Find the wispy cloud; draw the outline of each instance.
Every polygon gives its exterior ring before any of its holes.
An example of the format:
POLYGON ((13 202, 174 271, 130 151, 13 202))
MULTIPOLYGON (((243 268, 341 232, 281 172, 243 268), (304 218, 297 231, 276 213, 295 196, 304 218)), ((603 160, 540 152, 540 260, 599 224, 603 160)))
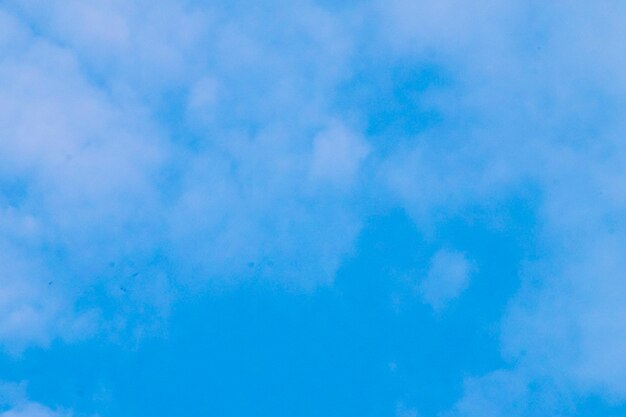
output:
POLYGON ((29 401, 26 395, 26 383, 17 384, 5 383, 0 383, 0 416, 5 417, 71 417, 72 413, 65 410, 54 410, 35 402, 29 401))

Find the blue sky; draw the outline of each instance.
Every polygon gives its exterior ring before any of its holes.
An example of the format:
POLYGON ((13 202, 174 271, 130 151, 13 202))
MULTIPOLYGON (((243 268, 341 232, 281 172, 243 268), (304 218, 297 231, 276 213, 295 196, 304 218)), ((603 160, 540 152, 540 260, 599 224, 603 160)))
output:
POLYGON ((626 125, 621 117, 626 104, 626 5, 613 1, 530 2, 442 0, 329 1, 65 0, 5 0, 0 3, 0 417, 241 417, 532 417, 553 416, 612 417, 626 415, 626 259, 626 169, 626 125))

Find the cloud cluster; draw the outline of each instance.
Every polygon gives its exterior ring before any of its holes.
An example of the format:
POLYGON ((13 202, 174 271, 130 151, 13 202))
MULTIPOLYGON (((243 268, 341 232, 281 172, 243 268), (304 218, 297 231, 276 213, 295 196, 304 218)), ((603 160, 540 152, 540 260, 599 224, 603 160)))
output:
MULTIPOLYGON (((151 317, 164 315, 178 289, 258 276, 307 289, 331 281, 344 255, 350 252, 369 204, 404 207, 418 226, 436 238, 438 225, 473 208, 495 210, 515 195, 533 195, 528 204, 536 215, 537 254, 519 269, 524 282, 502 324, 502 346, 511 368, 468 380, 465 397, 455 407, 457 415, 540 415, 567 409, 566 401, 545 398, 545 409, 527 409, 537 380, 559 393, 597 394, 620 401, 626 400, 626 367, 616 362, 626 344, 623 274, 626 146, 626 127, 620 117, 626 91, 623 50, 625 7, 610 1, 604 4, 445 0, 436 2, 391 0, 349 5, 349 15, 306 1, 265 3, 254 7, 243 1, 207 5, 200 2, 95 0, 91 2, 8 0, 0 9, 0 344, 18 351, 28 345, 45 345, 55 338, 71 340, 101 329, 121 330, 134 327, 131 309, 151 317), (416 74, 427 65, 441 72, 445 82, 419 93, 407 112, 426 107, 437 114, 437 122, 404 140, 384 136, 368 137, 368 116, 365 109, 339 109, 342 89, 385 64, 371 62, 371 57, 406 63, 416 74)), ((438 309, 467 287, 470 266, 462 254, 438 253, 422 289, 423 298, 438 309)), ((30 415, 50 412, 31 404, 30 415)))
POLYGON ((86 335, 96 328, 131 329, 136 311, 155 318, 165 314, 177 287, 201 286, 210 281, 261 276, 290 286, 310 288, 331 281, 343 255, 350 251, 361 221, 353 196, 369 149, 364 138, 348 123, 336 118, 330 108, 330 92, 342 79, 350 47, 338 19, 309 2, 287 7, 277 5, 252 12, 239 3, 201 7, 192 3, 95 1, 90 3, 57 1, 46 3, 8 1, 0 11, 1 26, 0 107, 0 243, 3 249, 0 343, 17 351, 30 344, 45 345, 58 336, 68 340, 86 335), (278 29, 265 25, 266 18, 278 12, 288 25, 278 29), (274 42, 290 39, 283 49, 275 49, 274 42))
POLYGON ((624 312, 623 255, 626 245, 623 234, 624 188, 624 137, 626 129, 618 113, 624 102, 623 27, 617 23, 626 16, 626 8, 613 3, 602 7, 581 2, 564 4, 448 1, 433 3, 395 1, 380 6, 394 25, 388 39, 401 53, 412 53, 445 65, 456 82, 433 98, 447 123, 427 135, 407 153, 405 149, 387 169, 390 184, 420 224, 440 223, 442 212, 454 217, 468 207, 495 207, 520 189, 531 187, 537 197, 528 203, 536 209, 538 245, 535 257, 519 268, 524 283, 503 322, 503 352, 514 371, 501 371, 470 382, 454 416, 555 415, 567 409, 567 401, 539 401, 526 391, 538 381, 548 379, 563 396, 597 394, 617 402, 626 399, 626 370, 621 366, 626 337, 620 326, 624 312), (528 409, 532 403, 545 405, 546 409, 528 409))

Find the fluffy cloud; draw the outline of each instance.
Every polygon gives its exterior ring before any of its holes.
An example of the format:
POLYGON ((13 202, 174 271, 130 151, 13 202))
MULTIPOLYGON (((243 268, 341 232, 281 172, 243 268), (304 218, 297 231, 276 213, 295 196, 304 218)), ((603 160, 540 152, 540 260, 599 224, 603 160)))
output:
POLYGON ((2 286, 0 297, 0 338, 12 352, 17 352, 33 342, 42 345, 50 344, 51 339, 58 336, 68 340, 72 340, 89 335, 93 330, 93 326, 97 319, 97 314, 93 311, 77 311, 65 295, 54 286, 56 277, 26 254, 17 252, 13 246, 3 242, 0 246, 0 282, 2 286))
POLYGON ((317 181, 326 182, 339 186, 344 187, 351 185, 358 172, 359 166, 369 152, 369 147, 362 139, 357 137, 342 126, 332 126, 331 128, 322 132, 315 137, 313 144, 313 152, 310 171, 312 178, 317 181))
POLYGON ((349 252, 360 227, 360 214, 353 209, 353 186, 368 148, 359 134, 331 114, 327 96, 343 77, 350 44, 336 18, 308 2, 296 7, 264 9, 252 14, 239 4, 202 7, 174 2, 51 2, 44 5, 28 2, 7 2, 1 11, 0 122, 0 243, 2 247, 0 344, 17 351, 32 344, 45 345, 56 338, 70 340, 98 329, 141 333, 140 328, 164 317, 178 289, 207 282, 261 276, 292 286, 312 288, 331 281, 343 255, 349 252), (265 18, 278 10, 289 24, 279 30, 265 25, 265 18), (274 49, 274 39, 293 39, 284 51, 274 49), (326 190, 319 182, 338 184, 338 190, 326 190))
POLYGON ((552 415, 568 408, 564 401, 550 409, 529 411, 531 400, 525 392, 533 384, 545 378, 555 384, 559 393, 597 394, 613 400, 625 400, 625 371, 618 363, 626 339, 618 324, 624 315, 622 303, 624 290, 622 256, 626 243, 621 237, 624 200, 619 184, 624 182, 623 160, 625 128, 618 115, 624 93, 621 46, 623 27, 615 23, 626 13, 622 6, 593 7, 581 1, 559 6, 535 3, 525 6, 502 2, 441 2, 435 5, 397 1, 380 6, 395 28, 386 35, 399 53, 416 54, 441 64, 451 72, 454 81, 433 99, 446 123, 424 134, 419 143, 393 157, 385 169, 389 184, 420 224, 433 228, 432 224, 462 213, 468 207, 494 208, 521 187, 533 187, 540 194, 536 207, 541 254, 519 269, 524 283, 503 323, 503 353, 515 371, 500 372, 472 381, 455 415, 552 415), (514 396, 500 392, 489 394, 495 385, 518 390, 514 396))
POLYGON ((20 22, 5 13, 2 18, 9 22, 2 42, 9 46, 13 40, 23 42, 20 49, 3 48, 4 59, 1 67, 0 124, 4 135, 0 143, 0 185, 2 189, 0 224, 3 262, 0 277, 3 283, 1 341, 8 345, 46 344, 55 337, 71 338, 89 332, 98 313, 79 301, 107 278, 118 279, 109 268, 110 262, 132 258, 144 263, 158 238, 154 232, 159 221, 158 211, 159 195, 155 179, 164 162, 165 144, 139 106, 119 102, 94 84, 84 72, 72 51, 35 36, 20 22))
POLYGON ((440 250, 432 257, 429 269, 427 274, 420 284, 420 291, 422 299, 436 310, 443 308, 448 302, 458 297, 468 286, 472 267, 463 253, 449 251, 447 250, 440 250))

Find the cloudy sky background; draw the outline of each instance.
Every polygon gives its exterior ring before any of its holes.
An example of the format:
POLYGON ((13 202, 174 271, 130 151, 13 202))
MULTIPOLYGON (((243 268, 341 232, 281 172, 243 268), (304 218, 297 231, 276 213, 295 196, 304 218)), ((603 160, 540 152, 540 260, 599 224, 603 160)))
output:
POLYGON ((617 416, 626 414, 626 59, 626 4, 615 1, 528 2, 440 0, 331 1, 3 0, 0 5, 0 417, 284 416, 461 417, 617 416))

